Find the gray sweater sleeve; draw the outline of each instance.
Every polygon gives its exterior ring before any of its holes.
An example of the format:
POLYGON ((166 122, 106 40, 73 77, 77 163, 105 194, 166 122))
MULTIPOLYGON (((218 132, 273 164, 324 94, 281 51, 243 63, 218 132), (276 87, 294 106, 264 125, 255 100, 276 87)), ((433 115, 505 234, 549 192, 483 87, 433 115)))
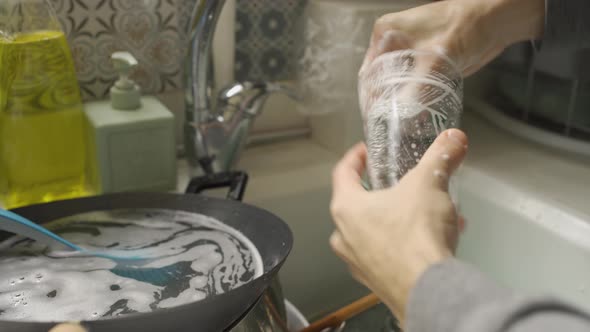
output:
POLYGON ((584 47, 590 47, 590 0, 546 0, 545 30, 542 42, 543 48, 576 49, 584 47))
POLYGON ((556 331, 579 332, 590 332, 590 316, 575 308, 554 299, 545 297, 531 298, 518 295, 496 284, 465 264, 454 259, 450 259, 429 269, 419 280, 410 297, 406 315, 407 332, 552 332, 556 331))

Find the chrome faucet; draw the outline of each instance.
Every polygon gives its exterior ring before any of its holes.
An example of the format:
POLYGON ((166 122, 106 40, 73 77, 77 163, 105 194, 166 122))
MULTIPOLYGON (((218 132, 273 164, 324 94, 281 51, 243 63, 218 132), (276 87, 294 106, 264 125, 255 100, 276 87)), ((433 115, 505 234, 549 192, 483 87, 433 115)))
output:
POLYGON ((296 94, 289 88, 280 84, 264 82, 251 82, 235 83, 221 90, 215 100, 212 96, 215 90, 213 76, 212 45, 216 24, 226 0, 196 0, 188 28, 190 43, 186 61, 186 78, 185 82, 186 116, 184 131, 184 137, 185 151, 190 164, 194 168, 200 168, 207 174, 223 171, 229 171, 237 162, 245 144, 253 121, 259 115, 268 95, 275 92, 281 92, 297 99, 296 94))

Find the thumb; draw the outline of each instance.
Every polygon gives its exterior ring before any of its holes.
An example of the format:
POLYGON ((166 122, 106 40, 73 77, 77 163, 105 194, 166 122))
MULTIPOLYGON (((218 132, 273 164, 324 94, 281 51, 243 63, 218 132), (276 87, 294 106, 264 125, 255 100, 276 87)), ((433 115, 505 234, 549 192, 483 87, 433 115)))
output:
POLYGON ((464 159, 467 151, 468 140, 466 135, 461 130, 455 129, 449 129, 440 134, 425 153, 416 168, 416 175, 425 181, 427 185, 435 186, 445 191, 448 190, 448 183, 449 179, 464 159))
POLYGON ((87 332, 87 330, 80 325, 79 324, 69 323, 63 323, 65 324, 60 324, 51 329, 49 332, 87 332))

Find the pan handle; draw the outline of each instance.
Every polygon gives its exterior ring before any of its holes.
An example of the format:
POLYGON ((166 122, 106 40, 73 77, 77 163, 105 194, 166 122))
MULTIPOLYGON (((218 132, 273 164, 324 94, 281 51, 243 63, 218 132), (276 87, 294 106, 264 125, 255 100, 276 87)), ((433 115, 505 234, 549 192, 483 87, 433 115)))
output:
POLYGON ((186 193, 190 193, 199 194, 206 190, 227 187, 229 188, 226 198, 231 200, 242 201, 249 177, 245 172, 237 171, 232 172, 225 172, 210 174, 193 178, 187 186, 186 193))

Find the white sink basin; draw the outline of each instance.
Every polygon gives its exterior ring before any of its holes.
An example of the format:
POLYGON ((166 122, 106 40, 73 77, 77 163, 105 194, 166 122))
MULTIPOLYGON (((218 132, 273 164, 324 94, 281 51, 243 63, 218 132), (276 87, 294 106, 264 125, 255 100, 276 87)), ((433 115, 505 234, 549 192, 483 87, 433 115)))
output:
POLYGON ((527 292, 553 294, 574 302, 590 310, 590 204, 590 161, 551 150, 515 137, 481 120, 470 113, 468 105, 464 124, 470 140, 468 160, 460 175, 460 208, 469 223, 466 232, 462 238, 458 252, 459 257, 473 264, 505 285, 527 292))
MULTIPOLYGON (((468 227, 461 241, 458 253, 459 257, 473 264, 503 284, 527 292, 549 292, 575 302, 590 309, 590 223, 590 205, 587 199, 590 189, 590 163, 571 158, 520 140, 484 122, 466 111, 465 127, 470 137, 469 157, 460 174, 460 209, 468 221, 468 227)), ((327 240, 333 228, 328 210, 330 195, 330 171, 340 155, 325 149, 310 140, 297 140, 252 148, 245 151, 240 167, 248 171, 251 177, 245 201, 275 213, 289 224, 295 236, 295 246, 282 271, 281 276, 286 295, 307 317, 316 316, 343 305, 365 294, 366 290, 351 278, 346 267, 330 250, 327 240)))
POLYGON ((458 257, 475 265, 481 270, 507 286, 531 293, 546 293, 562 297, 590 309, 590 228, 587 222, 564 209, 551 206, 549 202, 540 200, 510 185, 499 182, 498 179, 471 167, 466 167, 461 176, 462 185, 460 193, 461 211, 468 221, 468 226, 458 249, 458 257))

